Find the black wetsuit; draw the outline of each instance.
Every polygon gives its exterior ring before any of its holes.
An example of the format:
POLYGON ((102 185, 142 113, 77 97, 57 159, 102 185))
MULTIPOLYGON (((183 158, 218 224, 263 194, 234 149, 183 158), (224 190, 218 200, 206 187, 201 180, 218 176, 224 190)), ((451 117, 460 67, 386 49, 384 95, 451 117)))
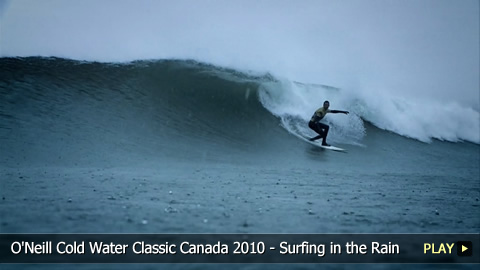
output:
POLYGON ((327 134, 328 136, 329 126, 320 122, 320 121, 327 113, 331 111, 322 107, 316 111, 309 122, 308 126, 313 130, 319 134, 320 135, 310 139, 310 141, 314 141, 318 139, 323 138, 322 143, 322 145, 327 145, 326 140, 327 134))

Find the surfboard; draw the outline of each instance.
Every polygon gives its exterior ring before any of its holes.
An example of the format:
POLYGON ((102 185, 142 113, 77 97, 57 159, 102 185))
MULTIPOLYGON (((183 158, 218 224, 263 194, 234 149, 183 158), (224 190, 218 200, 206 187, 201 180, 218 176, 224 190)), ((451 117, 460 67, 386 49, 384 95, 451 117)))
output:
POLYGON ((322 148, 325 149, 336 151, 342 152, 346 152, 346 149, 345 149, 338 147, 330 145, 331 146, 324 146, 321 144, 321 140, 314 141, 310 141, 309 138, 301 136, 303 139, 309 143, 322 148))
POLYGON ((322 148, 330 150, 337 151, 346 152, 346 150, 342 148, 336 147, 331 145, 329 146, 324 146, 320 144, 315 144, 322 148))

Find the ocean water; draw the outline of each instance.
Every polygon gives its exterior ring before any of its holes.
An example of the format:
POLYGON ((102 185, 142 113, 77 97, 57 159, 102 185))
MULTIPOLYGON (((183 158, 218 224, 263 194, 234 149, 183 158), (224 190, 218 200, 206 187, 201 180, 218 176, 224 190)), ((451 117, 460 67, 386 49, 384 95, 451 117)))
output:
POLYGON ((103 63, 53 58, 0 58, 0 199, 1 232, 78 232, 263 233, 267 232, 290 233, 479 233, 480 177, 479 112, 456 104, 424 103, 418 110, 415 101, 386 96, 364 96, 330 86, 291 81, 268 74, 245 72, 187 60, 156 60, 121 63, 103 63), (309 118, 325 99, 330 100, 331 109, 350 110, 350 115, 330 114, 324 119, 330 126, 329 143, 347 149, 346 153, 328 151, 306 142, 298 137, 316 135, 306 126, 309 118))

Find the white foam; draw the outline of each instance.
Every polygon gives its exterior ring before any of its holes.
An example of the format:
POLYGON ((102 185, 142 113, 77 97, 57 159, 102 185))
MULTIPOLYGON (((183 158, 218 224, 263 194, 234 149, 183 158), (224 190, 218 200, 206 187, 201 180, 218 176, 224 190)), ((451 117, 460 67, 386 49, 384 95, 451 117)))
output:
POLYGON ((434 99, 430 100, 397 97, 380 93, 368 95, 364 92, 358 100, 358 104, 353 104, 355 109, 365 120, 369 121, 381 129, 392 131, 398 134, 419 140, 425 142, 429 142, 433 139, 444 140, 454 142, 465 140, 476 143, 480 143, 480 117, 479 112, 469 107, 461 106, 457 103, 453 102, 443 103, 434 99))
POLYGON ((307 127, 307 123, 315 110, 322 106, 324 100, 330 100, 331 109, 346 110, 351 111, 348 116, 340 114, 330 114, 326 116, 324 121, 331 125, 331 137, 336 142, 354 144, 359 144, 365 133, 365 128, 362 119, 370 122, 379 128, 394 132, 400 135, 426 142, 436 139, 454 142, 465 141, 480 143, 480 113, 471 108, 461 106, 455 102, 441 103, 435 100, 427 100, 409 99, 368 91, 351 91, 324 87, 316 85, 305 85, 284 80, 284 81, 263 84, 259 94, 260 100, 267 109, 280 118, 284 127, 293 134, 307 137, 311 137, 316 134, 307 127))

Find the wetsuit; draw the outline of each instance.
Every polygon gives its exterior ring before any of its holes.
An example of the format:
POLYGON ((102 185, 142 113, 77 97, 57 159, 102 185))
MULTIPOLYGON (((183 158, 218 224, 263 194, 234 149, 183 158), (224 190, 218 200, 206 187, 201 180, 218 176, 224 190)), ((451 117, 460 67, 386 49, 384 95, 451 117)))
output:
POLYGON ((315 112, 312 117, 308 124, 310 128, 319 134, 320 135, 310 139, 312 141, 314 141, 318 139, 323 138, 322 143, 323 145, 327 145, 326 142, 326 138, 328 134, 329 128, 329 126, 320 122, 321 118, 322 120, 326 114, 333 111, 323 108, 325 107, 322 107, 316 111, 315 112))

